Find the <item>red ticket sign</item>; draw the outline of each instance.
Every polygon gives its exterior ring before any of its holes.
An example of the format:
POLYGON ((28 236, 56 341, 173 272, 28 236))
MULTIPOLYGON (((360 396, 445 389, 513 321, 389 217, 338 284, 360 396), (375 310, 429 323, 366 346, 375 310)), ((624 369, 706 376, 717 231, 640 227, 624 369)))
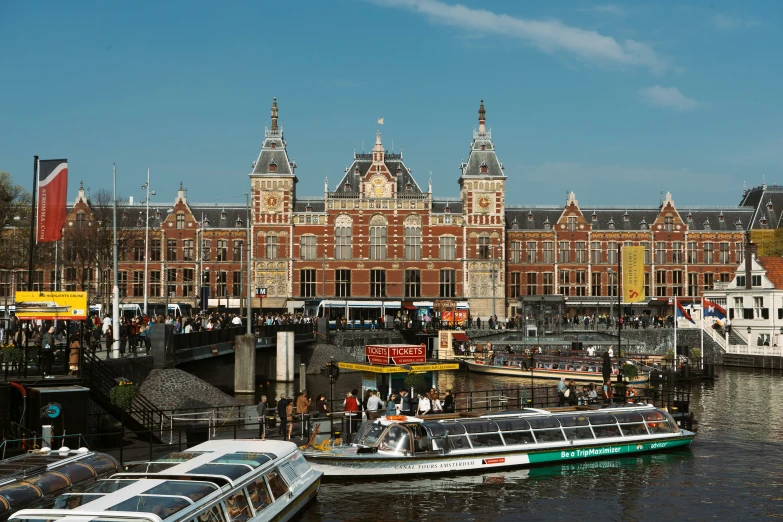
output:
POLYGON ((383 364, 387 365, 392 364, 401 365, 399 364, 422 363, 426 362, 426 347, 423 345, 366 345, 365 351, 368 362, 375 364, 383 364))

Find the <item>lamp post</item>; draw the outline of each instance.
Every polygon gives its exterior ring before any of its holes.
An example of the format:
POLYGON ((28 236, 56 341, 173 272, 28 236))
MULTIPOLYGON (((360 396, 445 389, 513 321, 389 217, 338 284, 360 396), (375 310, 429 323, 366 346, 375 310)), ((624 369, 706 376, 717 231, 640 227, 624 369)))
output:
POLYGON ((752 330, 750 326, 747 327, 747 332, 748 336, 747 337, 747 341, 748 353, 752 352, 751 351, 751 336, 752 330))
MULTIPOLYGON (((16 232, 19 226, 15 225, 12 225, 13 229, 13 233, 11 263, 11 281, 10 279, 11 287, 5 293, 5 306, 4 311, 5 319, 8 320, 10 316, 8 301, 9 293, 14 292, 12 302, 15 302, 15 285, 16 253, 18 249, 16 242, 16 232)), ((17 225, 21 220, 20 216, 14 216, 13 220, 17 225)))
POLYGON ((144 315, 147 315, 148 309, 148 280, 149 238, 149 206, 150 196, 156 195, 156 192, 150 190, 150 170, 148 167, 147 177, 147 181, 141 188, 146 191, 146 197, 144 201, 146 208, 145 231, 145 247, 144 259, 145 263, 143 297, 143 311, 144 315))
POLYGON ((495 255, 495 246, 492 246, 491 270, 492 286, 492 309, 493 321, 496 314, 496 284, 495 280, 496 278, 495 255))
POLYGON ((608 280, 610 303, 610 313, 607 319, 607 329, 611 329, 611 323, 613 320, 613 271, 610 266, 608 269, 608 280))

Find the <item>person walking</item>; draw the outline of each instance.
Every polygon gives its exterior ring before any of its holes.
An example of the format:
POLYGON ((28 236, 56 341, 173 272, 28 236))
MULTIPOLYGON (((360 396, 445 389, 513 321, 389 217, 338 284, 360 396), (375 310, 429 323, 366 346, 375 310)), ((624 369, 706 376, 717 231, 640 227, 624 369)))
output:
POLYGON ((257 409, 259 425, 259 437, 261 440, 265 440, 266 428, 266 423, 268 408, 267 398, 266 395, 262 395, 259 404, 257 405, 257 409))
POLYGON ((41 355, 42 373, 45 379, 54 378, 52 372, 52 368, 54 357, 55 344, 54 335, 55 328, 52 325, 43 335, 41 341, 41 355))
POLYGON ((81 348, 81 345, 79 341, 79 336, 77 332, 71 336, 71 341, 69 347, 69 376, 75 376, 78 372, 81 348))
POLYGON ((287 427, 287 435, 286 440, 291 442, 293 428, 294 422, 293 424, 294 417, 293 419, 294 411, 294 405, 293 401, 289 400, 286 404, 285 410, 287 427))
POLYGON ((287 406, 290 401, 286 397, 285 393, 281 393, 279 401, 277 403, 277 409, 278 415, 280 419, 280 426, 278 431, 281 436, 285 436, 287 432, 288 427, 286 411, 287 406))

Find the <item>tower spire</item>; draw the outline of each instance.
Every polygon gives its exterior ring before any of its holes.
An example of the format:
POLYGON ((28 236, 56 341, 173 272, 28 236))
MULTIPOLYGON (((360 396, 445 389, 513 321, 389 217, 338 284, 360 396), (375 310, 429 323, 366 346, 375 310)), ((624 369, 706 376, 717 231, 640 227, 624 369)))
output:
POLYGON ((272 132, 276 132, 278 128, 278 108, 276 100, 274 96, 271 111, 271 121, 272 119, 271 130, 272 132))
POLYGON ((479 125, 479 134, 484 136, 485 132, 485 127, 486 113, 483 100, 482 98, 480 105, 478 113, 479 125))

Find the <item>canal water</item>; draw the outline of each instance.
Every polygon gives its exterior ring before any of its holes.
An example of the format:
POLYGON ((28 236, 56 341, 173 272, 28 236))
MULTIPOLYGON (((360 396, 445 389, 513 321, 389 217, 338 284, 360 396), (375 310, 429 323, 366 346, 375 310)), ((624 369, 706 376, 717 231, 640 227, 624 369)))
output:
MULTIPOLYGON (((317 500, 299 519, 305 521, 405 521, 409 520, 446 521, 469 520, 566 520, 577 522, 588 520, 635 521, 640 520, 747 520, 753 518, 783 518, 783 373, 776 371, 726 369, 719 372, 715 381, 692 387, 691 408, 698 422, 698 435, 690 448, 666 453, 623 458, 605 459, 522 470, 425 479, 368 479, 324 482, 317 500)), ((470 375, 460 372, 441 374, 438 388, 459 390, 516 387, 520 384, 512 378, 470 375)), ((359 384, 360 374, 342 374, 335 390, 335 396, 359 384)), ((328 380, 312 375, 307 382, 310 393, 328 393, 328 380)))

